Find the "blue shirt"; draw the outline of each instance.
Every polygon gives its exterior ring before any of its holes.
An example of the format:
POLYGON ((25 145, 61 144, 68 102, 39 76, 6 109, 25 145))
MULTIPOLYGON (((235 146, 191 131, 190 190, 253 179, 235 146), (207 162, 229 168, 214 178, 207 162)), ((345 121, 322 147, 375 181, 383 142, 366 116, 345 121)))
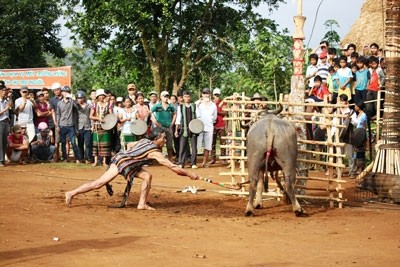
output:
POLYGON ((367 68, 363 70, 358 70, 356 73, 356 82, 355 89, 358 90, 366 90, 370 77, 370 73, 367 68))

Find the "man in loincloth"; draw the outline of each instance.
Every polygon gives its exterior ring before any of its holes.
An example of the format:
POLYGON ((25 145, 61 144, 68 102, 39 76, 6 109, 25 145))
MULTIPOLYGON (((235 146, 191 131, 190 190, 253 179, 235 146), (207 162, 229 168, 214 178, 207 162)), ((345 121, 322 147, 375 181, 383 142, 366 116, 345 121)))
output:
POLYGON ((139 202, 136 209, 147 210, 154 210, 154 208, 147 204, 147 199, 151 186, 152 175, 141 167, 148 164, 151 160, 156 160, 162 165, 166 166, 179 175, 187 176, 193 180, 199 179, 198 175, 187 171, 174 164, 163 156, 160 149, 165 145, 166 137, 164 130, 160 127, 155 127, 152 131, 149 139, 142 139, 136 142, 128 143, 128 150, 117 153, 111 160, 109 167, 105 173, 96 180, 82 185, 74 190, 65 193, 65 200, 67 205, 70 206, 72 200, 75 195, 85 193, 102 187, 110 182, 119 174, 123 175, 128 181, 127 189, 125 191, 126 197, 121 204, 121 206, 125 206, 130 189, 130 182, 136 177, 143 179, 141 186, 141 190, 139 202))

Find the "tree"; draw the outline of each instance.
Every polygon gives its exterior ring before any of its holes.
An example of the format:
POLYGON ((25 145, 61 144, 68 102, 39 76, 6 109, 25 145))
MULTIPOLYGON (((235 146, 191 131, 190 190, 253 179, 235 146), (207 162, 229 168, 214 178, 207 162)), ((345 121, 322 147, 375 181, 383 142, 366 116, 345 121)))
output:
POLYGON ((335 47, 336 45, 340 43, 340 38, 339 34, 332 28, 336 27, 341 28, 336 20, 326 20, 323 25, 329 30, 324 36, 323 39, 324 40, 328 41, 330 43, 331 47, 335 47))
POLYGON ((18 1, 4 0, 1 5, 0 12, 0 35, 2 38, 0 44, 0 67, 5 68, 46 67, 45 52, 61 58, 67 55, 61 45, 60 40, 56 37, 61 26, 55 22, 61 12, 55 0, 44 0, 36 1, 24 0, 18 1))
MULTIPOLYGON (((134 63, 138 70, 140 63, 146 69, 150 70, 154 86, 158 91, 166 89, 171 90, 175 93, 183 86, 195 71, 209 60, 224 65, 232 53, 232 49, 236 39, 244 32, 250 34, 251 28, 245 27, 252 25, 245 23, 255 19, 256 15, 252 12, 252 8, 265 1, 272 7, 276 7, 283 0, 209 1, 188 1, 144 0, 128 1, 124 0, 94 1, 62 0, 66 8, 65 14, 68 19, 68 26, 82 42, 83 46, 92 49, 96 52, 102 50, 106 55, 129 57, 137 59, 134 63)), ((120 68, 120 75, 123 76, 129 73, 129 68, 120 68)))

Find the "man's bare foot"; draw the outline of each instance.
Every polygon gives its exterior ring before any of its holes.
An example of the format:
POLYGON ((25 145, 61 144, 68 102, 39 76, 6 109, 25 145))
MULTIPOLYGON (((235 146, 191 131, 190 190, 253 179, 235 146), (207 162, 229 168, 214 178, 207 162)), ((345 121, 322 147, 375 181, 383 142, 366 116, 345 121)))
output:
POLYGON ((92 165, 94 167, 96 167, 98 163, 97 162, 96 160, 92 165))
POLYGON ((156 210, 156 209, 146 204, 143 206, 139 206, 138 204, 137 209, 140 210, 156 210))
POLYGON ((72 198, 73 198, 72 194, 70 192, 66 192, 65 195, 65 201, 68 207, 71 207, 72 198))

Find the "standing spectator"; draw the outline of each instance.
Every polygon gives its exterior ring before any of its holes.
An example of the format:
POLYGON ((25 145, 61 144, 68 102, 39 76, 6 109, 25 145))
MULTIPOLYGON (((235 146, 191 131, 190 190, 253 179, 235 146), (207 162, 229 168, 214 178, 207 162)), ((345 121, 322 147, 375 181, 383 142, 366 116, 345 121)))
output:
POLYGON ((367 59, 363 56, 362 56, 357 59, 357 65, 359 69, 356 73, 356 78, 355 91, 354 102, 356 103, 363 102, 366 100, 367 88, 369 84, 370 77, 370 73, 367 68, 367 59))
POLYGON ((113 113, 112 107, 105 101, 106 95, 103 88, 96 90, 96 103, 91 107, 90 118, 93 122, 93 127, 94 131, 92 137, 93 135, 93 150, 94 162, 91 166, 97 166, 99 156, 103 157, 102 158, 102 162, 103 166, 107 166, 107 158, 111 158, 111 136, 109 130, 104 130, 101 126, 101 122, 103 122, 106 115, 113 113))
POLYGON ((328 51, 328 58, 327 63, 331 66, 333 66, 335 63, 335 61, 337 57, 337 52, 336 48, 329 48, 328 51))
POLYGON ((355 106, 355 110, 357 113, 357 117, 353 117, 353 121, 352 122, 355 127, 354 134, 353 143, 354 149, 356 153, 355 158, 355 165, 358 170, 356 172, 363 170, 365 167, 366 160, 365 157, 367 134, 366 130, 368 121, 367 115, 364 111, 366 105, 362 102, 356 102, 355 106))
MULTIPOLYGON (((377 100, 377 95, 380 90, 384 86, 385 78, 383 70, 379 67, 379 61, 377 57, 371 56, 369 59, 369 63, 370 69, 369 67, 370 77, 370 82, 367 88, 367 93, 366 98, 367 102, 373 100, 377 100)), ((376 101, 372 103, 367 103, 366 108, 366 112, 368 116, 369 117, 373 119, 376 118, 377 110, 377 106, 376 101)))
MULTIPOLYGON (((149 120, 150 114, 151 113, 149 108, 147 104, 145 103, 145 99, 143 93, 139 92, 136 98, 137 102, 136 106, 137 110, 137 118, 143 121, 148 125, 148 134, 151 129, 151 120, 149 120)), ((143 136, 138 137, 141 139, 143 136)))
POLYGON ((161 102, 158 103, 152 106, 151 110, 152 114, 152 119, 153 123, 156 127, 160 127, 164 129, 167 140, 166 144, 167 148, 168 158, 170 161, 174 162, 173 155, 173 139, 172 126, 175 122, 176 118, 176 111, 174 107, 169 103, 169 99, 170 95, 167 91, 161 91, 161 102))
POLYGON ((356 50, 356 45, 352 43, 351 42, 348 46, 347 44, 347 63, 351 63, 351 57, 353 52, 356 52, 357 48, 356 50))
MULTIPOLYGON (((222 138, 226 136, 225 123, 226 122, 222 119, 227 115, 227 111, 222 110, 226 108, 226 104, 219 105, 223 102, 223 101, 220 96, 221 96, 221 91, 218 87, 213 90, 213 101, 215 104, 217 108, 217 116, 216 121, 214 125, 213 136, 212 148, 211 153, 211 157, 210 164, 214 164, 216 161, 216 148, 217 138, 219 141, 220 146, 225 144, 225 139, 222 138)), ((220 152, 220 156, 226 156, 226 149, 224 148, 220 148, 221 154, 220 152)), ((222 164, 226 164, 226 160, 224 159, 220 161, 222 164)))
POLYGON ((189 146, 189 142, 190 140, 191 152, 191 157, 190 162, 193 169, 197 168, 196 162, 197 160, 197 135, 191 132, 189 128, 189 124, 192 120, 197 118, 196 111, 196 105, 193 103, 191 103, 191 95, 189 91, 183 91, 183 103, 178 108, 177 112, 176 127, 174 135, 179 138, 179 144, 178 161, 179 167, 184 168, 185 162, 187 156, 187 152, 190 151, 189 146))
POLYGON ((93 105, 96 103, 96 90, 91 90, 89 94, 89 99, 87 101, 88 104, 92 106, 93 105))
POLYGON ((36 131, 36 133, 39 133, 38 126, 41 122, 45 122, 47 126, 49 123, 49 119, 51 116, 51 109, 49 104, 45 99, 44 93, 45 92, 41 91, 36 92, 37 100, 35 107, 36 118, 34 122, 36 131))
POLYGON ((128 84, 127 88, 128 94, 127 96, 132 102, 134 106, 136 103, 136 99, 137 89, 135 84, 134 83, 130 83, 131 84, 128 84))
POLYGON ((311 54, 309 57, 310 64, 307 68, 306 72, 306 76, 305 80, 308 85, 308 90, 305 92, 307 93, 309 89, 311 89, 314 85, 314 78, 317 74, 318 70, 317 65, 318 59, 318 55, 316 54, 311 54))
POLYGON ((137 118, 137 109, 130 97, 126 97, 124 100, 124 107, 120 113, 118 115, 119 121, 122 125, 121 132, 121 148, 125 151, 127 148, 127 144, 131 142, 133 142, 137 140, 135 135, 132 133, 131 128, 131 123, 135 121, 137 118))
POLYGON ((48 126, 45 122, 41 122, 40 124, 39 122, 38 129, 39 133, 36 134, 31 143, 32 149, 32 154, 35 160, 48 161, 52 161, 55 150, 54 141, 54 137, 52 133, 48 128, 48 126))
POLYGON ((202 95, 201 99, 196 102, 197 108, 197 114, 199 119, 203 122, 204 126, 204 131, 198 135, 198 150, 202 147, 204 141, 204 150, 202 167, 209 167, 208 158, 212 149, 212 144, 214 124, 217 118, 217 108, 214 102, 211 101, 210 97, 210 93, 211 93, 209 88, 204 88, 202 91, 202 95))
MULTIPOLYGON (((179 148, 179 138, 174 135, 173 136, 174 151, 174 155, 177 159, 178 158, 179 148)), ((175 95, 171 95, 169 103, 174 107, 176 111, 177 111, 180 104, 178 102, 178 97, 175 95)), ((176 127, 175 122, 172 126, 172 133, 174 133, 176 129, 176 127)))
POLYGON ((150 111, 154 105, 158 103, 158 96, 156 92, 155 91, 151 91, 149 95, 149 100, 150 100, 149 105, 150 111))
POLYGON ((327 78, 329 74, 329 66, 330 66, 327 62, 327 53, 325 52, 321 52, 319 56, 320 61, 319 62, 317 65, 317 75, 319 75, 322 79, 322 83, 325 84, 327 83, 327 78))
POLYGON ((15 107, 16 115, 14 124, 25 124, 27 128, 27 132, 29 140, 32 140, 35 134, 35 128, 33 118, 34 120, 34 100, 30 99, 28 96, 28 87, 24 86, 22 86, 20 91, 21 93, 21 97, 15 100, 15 107))
POLYGON ((58 102, 62 99, 61 90, 61 84, 57 82, 56 82, 52 84, 52 88, 54 95, 50 100, 50 106, 52 114, 52 119, 54 126, 53 125, 54 128, 49 127, 51 128, 49 129, 53 131, 55 149, 54 158, 54 159, 56 163, 59 159, 59 152, 60 134, 56 118, 56 114, 58 102))
POLYGON ((61 147, 63 160, 68 163, 67 144, 67 135, 72 146, 74 154, 75 162, 80 163, 81 159, 78 147, 76 143, 76 132, 78 128, 78 121, 77 104, 72 100, 71 95, 71 89, 69 86, 65 86, 61 89, 63 97, 57 104, 56 117, 57 124, 60 135, 61 147))
POLYGON ((78 91, 76 96, 77 100, 78 122, 78 144, 81 160, 85 160, 86 164, 90 164, 93 160, 93 153, 92 149, 93 143, 92 134, 91 127, 92 129, 90 117, 91 105, 86 102, 86 96, 84 91, 78 91))
POLYGON ((6 86, 1 84, 0 87, 0 140, 0 167, 4 167, 5 162, 6 164, 6 159, 5 157, 7 149, 7 136, 9 132, 10 128, 9 110, 12 108, 12 101, 7 99, 7 93, 6 86))
POLYGON ((27 163, 23 160, 28 153, 29 145, 28 139, 24 138, 23 132, 20 125, 18 124, 17 124, 12 127, 11 133, 8 135, 7 139, 8 143, 7 150, 7 157, 8 157, 10 161, 17 162, 20 164, 24 165, 27 163))
POLYGON ((353 78, 353 75, 351 69, 347 67, 347 59, 345 56, 341 56, 339 61, 340 67, 337 71, 337 75, 339 87, 338 93, 339 97, 342 94, 346 94, 349 102, 351 99, 351 95, 350 84, 353 78))

